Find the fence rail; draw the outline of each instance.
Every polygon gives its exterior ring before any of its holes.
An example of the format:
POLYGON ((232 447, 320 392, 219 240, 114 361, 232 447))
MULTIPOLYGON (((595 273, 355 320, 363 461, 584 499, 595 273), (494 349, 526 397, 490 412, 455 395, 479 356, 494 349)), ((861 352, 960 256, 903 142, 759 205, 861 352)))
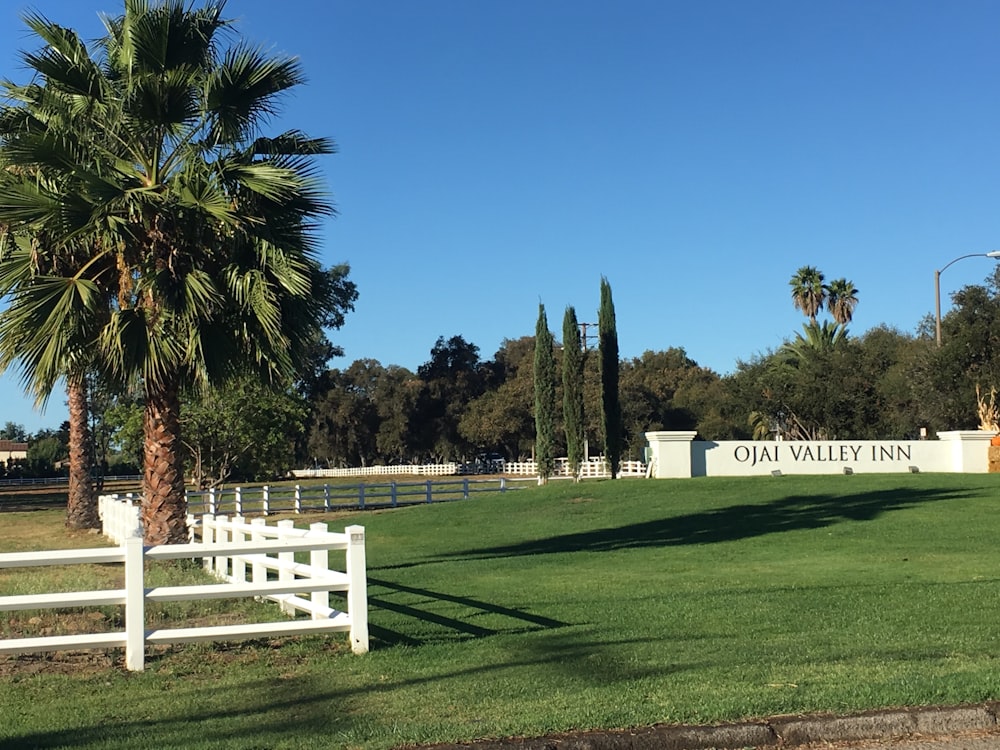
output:
POLYGON ((427 480, 423 482, 394 482, 349 484, 297 485, 293 487, 272 487, 236 488, 221 490, 187 491, 188 508, 194 511, 216 514, 227 513, 238 515, 260 514, 266 516, 273 513, 388 508, 408 505, 469 499, 477 493, 498 492, 502 493, 518 488, 518 480, 500 477, 492 479, 479 479, 427 480))
MULTIPOLYGON (((431 476, 458 475, 499 474, 530 476, 538 476, 537 463, 533 460, 521 462, 509 462, 499 459, 482 462, 412 465, 373 466, 329 469, 309 469, 295 470, 290 473, 297 479, 312 478, 344 478, 391 475, 426 475, 431 476)), ((580 477, 585 478, 599 478, 611 476, 606 462, 602 457, 582 462, 580 477)), ((647 475, 647 465, 641 461, 621 461, 619 476, 643 477, 647 475)), ((554 477, 571 477, 567 458, 556 458, 554 477)))
POLYGON ((0 568, 101 563, 123 563, 125 567, 125 589, 21 595, 0 597, 0 611, 110 605, 125 605, 124 631, 0 640, 0 653, 14 654, 62 650, 124 647, 127 669, 143 670, 145 645, 248 638, 309 633, 348 632, 354 653, 368 651, 367 596, 364 526, 348 526, 343 533, 328 532, 326 524, 313 524, 308 530, 296 529, 290 520, 269 528, 263 518, 246 524, 243 519, 204 516, 196 526, 202 539, 188 544, 143 547, 137 505, 105 496, 100 501, 108 536, 121 539, 117 548, 27 552, 0 554, 0 568), (180 601, 255 596, 276 600, 284 612, 307 611, 312 619, 189 628, 145 630, 145 602, 180 601), (145 562, 149 560, 202 558, 206 567, 224 583, 145 588, 145 562), (344 591, 347 599, 346 612, 329 607, 329 591, 344 591), (329 570, 329 551, 345 551, 345 571, 329 570), (309 564, 295 563, 294 553, 309 551, 309 564), (308 592, 308 601, 296 595, 308 592))

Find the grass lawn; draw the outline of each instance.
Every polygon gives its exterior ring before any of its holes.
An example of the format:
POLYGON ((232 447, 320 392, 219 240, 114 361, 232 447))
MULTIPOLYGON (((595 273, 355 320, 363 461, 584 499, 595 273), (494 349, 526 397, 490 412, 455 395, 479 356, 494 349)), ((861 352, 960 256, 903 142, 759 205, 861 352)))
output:
MULTIPOLYGON (((119 668, 19 669, 8 660, 0 682, 0 748, 351 748, 375 750, 416 743, 681 722, 708 722, 795 712, 846 712, 883 706, 973 702, 1000 697, 1000 581, 995 564, 1000 475, 907 474, 735 479, 628 480, 565 484, 351 517, 367 527, 372 653, 354 657, 342 637, 179 647, 149 656, 146 672, 129 674, 119 668)), ((59 511, 0 514, 0 550, 15 549, 27 527, 62 524, 59 511)), ((0 594, 30 591, 22 577, 3 576, 0 594)))

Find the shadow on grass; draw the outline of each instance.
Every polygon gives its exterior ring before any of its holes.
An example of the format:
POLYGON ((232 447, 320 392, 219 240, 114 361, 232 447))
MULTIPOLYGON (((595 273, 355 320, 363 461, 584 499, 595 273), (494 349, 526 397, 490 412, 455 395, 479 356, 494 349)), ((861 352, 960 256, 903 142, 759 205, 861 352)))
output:
MULTIPOLYGON (((568 623, 493 603, 462 596, 402 584, 377 578, 368 577, 369 586, 385 588, 387 592, 382 595, 369 596, 369 608, 381 609, 436 625, 448 631, 473 638, 565 627, 568 623), (484 614, 496 615, 508 622, 506 626, 490 628, 470 623, 464 619, 444 616, 434 612, 429 609, 443 602, 460 605, 472 617, 484 614), (419 603, 404 604, 386 598, 394 594, 410 595, 417 598, 419 603)), ((387 645, 419 645, 424 640, 382 627, 370 624, 371 634, 387 645)))
POLYGON ((620 526, 559 535, 508 545, 457 551, 438 559, 488 559, 500 557, 588 551, 595 552, 667 546, 713 544, 793 531, 823 528, 845 521, 870 521, 885 513, 931 502, 970 496, 968 492, 951 490, 899 488, 887 491, 841 495, 793 495, 762 504, 743 504, 620 526))
POLYGON ((175 675, 148 674, 139 679, 146 683, 137 691, 129 687, 129 699, 123 700, 124 685, 107 694, 107 706, 88 702, 76 705, 61 729, 29 731, 20 730, 15 716, 0 728, 0 750, 82 747, 204 748, 339 747, 352 747, 378 736, 387 747, 414 741, 396 734, 398 717, 385 719, 381 706, 394 691, 403 691, 399 700, 413 700, 405 692, 443 682, 473 678, 481 686, 513 669, 529 668, 560 682, 606 685, 703 668, 703 664, 674 664, 657 668, 623 663, 612 655, 615 646, 635 644, 634 640, 614 642, 595 638, 594 634, 580 629, 545 635, 543 640, 526 646, 509 659, 449 668, 447 664, 420 674, 409 673, 394 678, 378 677, 380 671, 360 667, 360 675, 350 682, 338 677, 336 670, 323 666, 299 675, 277 668, 273 677, 261 678, 259 672, 245 681, 215 679, 207 670, 175 675))

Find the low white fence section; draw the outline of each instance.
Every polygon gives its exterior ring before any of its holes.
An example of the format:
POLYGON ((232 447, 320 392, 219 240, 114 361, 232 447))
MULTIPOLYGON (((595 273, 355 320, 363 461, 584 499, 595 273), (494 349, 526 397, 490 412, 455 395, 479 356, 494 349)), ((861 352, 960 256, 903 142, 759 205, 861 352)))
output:
POLYGON ((143 547, 141 535, 126 536, 117 547, 0 554, 0 568, 122 562, 125 567, 125 589, 0 596, 0 611, 124 605, 124 631, 0 640, 0 653, 10 654, 83 649, 124 647, 127 669, 143 670, 145 646, 212 640, 231 640, 312 633, 349 632, 353 652, 363 653, 368 651, 367 597, 365 563, 365 532, 362 526, 349 526, 342 535, 318 530, 303 533, 284 528, 279 532, 253 523, 249 539, 244 531, 220 532, 217 524, 211 542, 143 547), (297 594, 309 593, 308 610, 313 618, 233 625, 145 630, 145 602, 180 601, 253 596, 275 598, 289 611, 302 608, 297 594), (147 560, 199 558, 209 558, 214 571, 226 571, 231 583, 145 588, 144 568, 147 560), (346 573, 324 569, 324 557, 330 549, 346 551, 346 573), (348 612, 331 610, 323 594, 332 590, 347 592, 348 612), (294 553, 310 552, 310 577, 302 577, 303 566, 295 564, 294 553), (250 580, 239 581, 241 569, 245 578, 248 564, 253 572, 250 580), (271 568, 279 570, 275 581, 265 573, 271 568), (259 566, 266 572, 258 574, 254 566, 259 566))
POLYGON ((245 515, 256 514, 266 515, 283 512, 328 511, 334 509, 356 508, 360 510, 397 507, 407 505, 468 499, 479 493, 503 493, 516 488, 517 480, 502 477, 475 479, 465 478, 427 480, 420 482, 399 482, 393 481, 376 483, 305 485, 274 487, 267 486, 246 488, 239 487, 186 492, 189 510, 198 513, 245 515))
MULTIPOLYGON (((606 459, 593 459, 580 463, 580 478, 605 478, 611 476, 606 459)), ((532 460, 524 462, 505 462, 502 469, 505 474, 513 475, 538 476, 537 462, 532 460)), ((619 477, 645 477, 647 470, 646 464, 640 461, 621 461, 619 472, 619 477)), ((572 475, 569 470, 569 463, 567 458, 556 458, 555 463, 555 470, 552 476, 556 478, 564 477, 568 478, 572 475)))
POLYGON ((445 476, 462 474, 461 465, 456 463, 446 463, 444 464, 405 465, 376 466, 326 469, 310 469, 294 470, 290 473, 296 478, 344 478, 374 476, 405 475, 430 476, 445 476))
POLYGON ((201 537, 202 545, 216 554, 203 557, 203 567, 221 580, 242 587, 249 582, 257 595, 277 602, 285 613, 307 612, 313 620, 329 620, 350 631, 352 646, 357 651, 368 651, 364 527, 351 525, 341 534, 328 532, 327 523, 312 523, 308 529, 296 529, 292 520, 279 521, 276 526, 267 526, 265 518, 256 518, 249 522, 240 517, 213 516, 205 513, 197 524, 188 523, 201 537), (279 551, 272 557, 265 554, 234 554, 234 548, 248 541, 255 543, 268 540, 302 540, 310 543, 308 564, 295 562, 293 551, 279 551), (347 568, 342 572, 329 569, 329 550, 345 550, 347 568), (338 611, 329 606, 329 591, 345 591, 347 598, 347 612, 338 611), (277 593, 265 593, 265 584, 277 589, 277 593), (298 593, 310 593, 310 599, 299 598, 298 593), (269 580, 272 574, 277 576, 277 585, 269 580))
POLYGON ((127 538, 134 536, 142 537, 142 530, 141 513, 137 498, 130 493, 122 496, 116 495, 101 495, 98 499, 98 513, 102 523, 103 534, 112 541, 119 544, 127 538))

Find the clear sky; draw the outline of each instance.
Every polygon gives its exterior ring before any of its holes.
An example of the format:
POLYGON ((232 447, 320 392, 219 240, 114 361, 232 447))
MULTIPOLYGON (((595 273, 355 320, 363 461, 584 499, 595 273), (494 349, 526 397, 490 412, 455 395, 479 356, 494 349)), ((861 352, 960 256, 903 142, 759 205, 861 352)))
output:
MULTIPOLYGON (((848 277, 861 291, 852 332, 885 323, 910 333, 934 307, 933 272, 958 256, 1000 249, 1000 8, 996 0, 615 0, 229 0, 240 34, 266 48, 300 56, 310 82, 290 97, 275 130, 293 127, 337 140, 340 152, 322 165, 340 215, 323 227, 325 263, 349 262, 360 294, 356 310, 332 337, 347 353, 336 367, 364 357, 416 369, 440 336, 462 335, 490 359, 504 339, 532 335, 540 301, 558 338, 565 306, 574 305, 580 321, 596 321, 601 275, 612 283, 622 357, 675 347, 720 373, 792 336, 804 320, 791 304, 788 280, 800 265, 817 265, 829 279, 848 277)), ((16 50, 33 45, 18 17, 28 6, 92 39, 101 32, 98 11, 120 12, 121 0, 2 0, 0 14, 0 75, 24 81, 16 50)), ((44 415, 34 414, 11 377, 0 382, 0 422, 15 420, 34 430, 66 419, 65 399, 55 393, 44 415)), ((952 290, 984 279, 995 261, 971 257, 941 275, 945 310, 952 290)))

